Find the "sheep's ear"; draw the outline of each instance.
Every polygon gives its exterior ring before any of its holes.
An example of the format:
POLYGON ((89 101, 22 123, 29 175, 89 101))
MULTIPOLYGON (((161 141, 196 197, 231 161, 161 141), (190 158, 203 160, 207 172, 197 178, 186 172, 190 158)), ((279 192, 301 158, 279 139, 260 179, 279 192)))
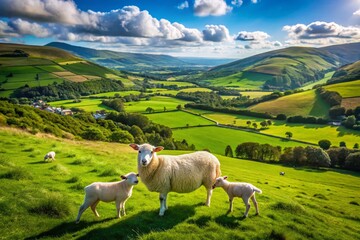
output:
POLYGON ((139 145, 135 144, 136 143, 132 143, 128 145, 133 148, 135 150, 139 150, 139 145))
POLYGON ((137 173, 136 176, 139 177, 139 173, 137 173))
POLYGON ((126 181, 127 177, 123 175, 119 176, 122 178, 120 179, 125 179, 126 181))
POLYGON ((229 177, 225 176, 224 175, 223 179, 227 179, 229 177))
POLYGON ((159 152, 165 148, 162 146, 158 146, 156 147, 155 147, 153 151, 155 152, 159 152))

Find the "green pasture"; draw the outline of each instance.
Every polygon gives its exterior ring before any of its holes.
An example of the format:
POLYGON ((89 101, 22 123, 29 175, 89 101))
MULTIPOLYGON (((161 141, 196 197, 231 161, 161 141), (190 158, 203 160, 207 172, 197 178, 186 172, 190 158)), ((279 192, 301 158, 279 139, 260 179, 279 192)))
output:
MULTIPOLYGON (((241 217, 245 209, 242 199, 235 199, 233 212, 228 214, 228 197, 222 189, 214 189, 210 208, 203 205, 207 196, 203 187, 193 192, 184 194, 168 193, 168 209, 163 217, 158 216, 159 205, 158 194, 154 192, 149 192, 142 181, 134 187, 132 196, 126 203, 127 215, 119 219, 114 218, 117 212, 114 203, 100 202, 97 209, 101 217, 96 218, 89 208, 85 211, 79 224, 75 224, 76 215, 84 197, 83 187, 95 181, 118 181, 120 175, 137 170, 136 161, 136 153, 126 145, 113 143, 78 141, 58 139, 47 135, 30 135, 16 130, 0 129, 1 150, 0 155, 0 223, 3 239, 164 239, 356 239, 360 238, 359 222, 360 218, 359 208, 360 200, 359 173, 341 170, 294 168, 218 156, 221 163, 222 174, 228 176, 228 180, 250 182, 264 192, 256 195, 261 215, 257 216, 252 204, 247 220, 241 217), (45 163, 42 157, 50 150, 56 151, 56 161, 45 163), (279 176, 280 171, 286 172, 286 176, 279 176)), ((165 151, 164 154, 182 154, 178 151, 165 151)), ((207 144, 203 148, 211 148, 207 144)))
POLYGON ((130 102, 124 103, 126 112, 135 112, 144 113, 148 107, 150 107, 154 109, 154 111, 164 111, 164 107, 168 110, 175 110, 178 105, 185 106, 183 105, 189 102, 187 101, 181 100, 174 98, 163 96, 150 97, 152 98, 149 100, 143 100, 135 102, 130 102))
POLYGON ((321 79, 315 82, 307 84, 300 88, 304 90, 309 90, 313 88, 315 85, 322 84, 326 84, 326 83, 330 78, 331 80, 331 78, 335 72, 336 71, 331 71, 333 72, 329 72, 325 74, 324 78, 321 79))
POLYGON ((256 105, 249 107, 250 110, 257 112, 266 112, 276 116, 278 114, 282 113, 288 116, 300 115, 305 116, 326 117, 328 116, 329 106, 321 97, 316 94, 315 90, 308 90, 310 91, 301 92, 281 97, 277 99, 260 103, 256 105))
POLYGON ((196 85, 192 83, 187 82, 175 81, 161 81, 151 80, 150 83, 155 84, 163 84, 164 86, 175 85, 179 87, 196 87, 196 85))
POLYGON ((1 66, 5 67, 8 66, 30 66, 49 65, 54 63, 50 60, 41 58, 34 58, 28 57, 30 58, 26 58, 18 57, 20 58, 6 57, 0 57, 0 62, 1 66))
POLYGON ((355 80, 357 81, 354 81, 339 83, 326 86, 324 87, 329 91, 335 91, 339 93, 343 98, 358 97, 360 97, 360 80, 355 80))
POLYGON ((149 114, 145 115, 151 120, 156 123, 162 124, 172 128, 177 127, 195 126, 215 124, 215 123, 211 121, 195 115, 182 111, 176 111, 174 112, 166 112, 149 114))
POLYGON ((109 110, 109 111, 114 110, 102 104, 102 100, 100 99, 89 99, 85 98, 80 100, 82 101, 78 103, 74 103, 73 100, 63 100, 59 101, 49 102, 50 105, 56 107, 60 107, 62 106, 68 109, 71 108, 79 108, 89 112, 94 112, 100 110, 109 110))
POLYGON ((141 93, 138 91, 121 91, 117 92, 110 92, 95 94, 91 95, 91 97, 113 97, 116 95, 114 94, 118 94, 122 97, 127 96, 132 94, 134 95, 138 95, 141 93))
POLYGON ((263 96, 271 94, 271 92, 255 91, 243 91, 245 92, 241 92, 239 93, 243 96, 249 96, 250 99, 259 98, 263 96))
MULTIPOLYGON (((297 140, 303 141, 311 143, 316 144, 322 139, 326 139, 330 140, 333 146, 339 146, 340 142, 343 141, 347 144, 347 147, 352 148, 356 142, 360 144, 360 132, 355 130, 347 129, 343 127, 326 125, 310 124, 303 124, 287 123, 283 121, 275 120, 271 120, 273 124, 260 132, 275 136, 281 137, 285 137, 285 132, 292 132, 293 134, 292 139, 297 140)), ((223 124, 238 126, 243 127, 248 127, 247 122, 249 121, 252 123, 257 122, 258 128, 262 128, 261 127, 260 123, 266 119, 257 118, 240 115, 211 112, 207 111, 201 113, 208 118, 223 124)), ((191 109, 192 112, 198 112, 191 109)), ((250 128, 253 128, 251 124, 250 128)))
POLYGON ((274 146, 288 147, 301 146, 305 146, 305 144, 264 135, 240 130, 235 130, 233 129, 214 126, 210 126, 208 127, 200 127, 183 129, 179 129, 173 130, 173 135, 176 140, 181 140, 186 139, 189 144, 194 144, 198 150, 207 149, 214 153, 219 154, 224 154, 226 146, 230 145, 234 151, 236 147, 239 143, 247 142, 257 142, 261 144, 267 143, 274 146))

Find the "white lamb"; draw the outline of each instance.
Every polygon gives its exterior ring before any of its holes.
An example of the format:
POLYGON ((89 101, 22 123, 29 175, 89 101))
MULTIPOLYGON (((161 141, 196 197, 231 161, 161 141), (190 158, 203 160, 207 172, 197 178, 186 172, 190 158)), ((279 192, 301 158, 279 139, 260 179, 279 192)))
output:
POLYGON ((165 155, 157 156, 156 153, 164 149, 162 146, 155 147, 149 144, 144 144, 140 145, 134 144, 129 144, 134 150, 138 150, 138 170, 140 178, 150 191, 160 193, 160 208, 159 215, 163 216, 167 208, 167 194, 170 192, 186 193, 191 192, 197 189, 203 184, 207 190, 207 196, 206 205, 210 207, 210 201, 212 193, 212 186, 214 183, 216 178, 221 175, 220 167, 220 163, 216 157, 208 152, 202 151, 176 156, 165 155))
POLYGON ((47 153, 44 157, 44 161, 48 160, 49 159, 53 160, 54 162, 55 158, 55 152, 53 151, 51 151, 47 153))
POLYGON ((215 183, 212 188, 218 187, 222 187, 229 197, 230 207, 228 211, 228 212, 232 212, 233 210, 233 201, 234 197, 241 197, 243 200, 246 207, 246 210, 243 217, 247 217, 250 208, 249 199, 251 198, 256 210, 256 215, 259 215, 258 204, 255 197, 255 192, 262 193, 262 191, 251 184, 242 182, 230 182, 226 180, 228 176, 223 176, 225 177, 221 177, 217 178, 215 183))
POLYGON ((106 202, 110 202, 115 201, 117 210, 117 217, 121 219, 121 209, 124 217, 126 215, 125 208, 125 203, 129 197, 130 198, 132 194, 132 190, 134 185, 138 184, 138 175, 132 172, 122 176, 121 175, 122 181, 114 182, 95 182, 89 185, 84 188, 85 194, 84 203, 80 207, 76 221, 77 224, 80 220, 82 213, 90 206, 95 215, 99 218, 99 215, 96 209, 97 204, 101 201, 106 202))

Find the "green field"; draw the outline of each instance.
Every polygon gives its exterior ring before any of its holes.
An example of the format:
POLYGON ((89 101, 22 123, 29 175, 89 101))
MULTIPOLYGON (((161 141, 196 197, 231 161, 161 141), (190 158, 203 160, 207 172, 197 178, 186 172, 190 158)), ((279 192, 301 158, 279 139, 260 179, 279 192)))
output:
MULTIPOLYGON (((264 194, 257 194, 260 212, 256 217, 253 205, 246 220, 241 217, 245 208, 240 198, 234 200, 234 212, 227 214, 228 204, 228 197, 222 189, 215 189, 212 198, 211 207, 202 206, 207 196, 203 187, 191 193, 184 194, 170 193, 168 197, 169 208, 163 217, 158 216, 159 205, 157 193, 149 192, 141 181, 134 189, 132 196, 126 203, 127 216, 115 220, 116 211, 114 203, 100 203, 97 208, 101 218, 96 218, 89 208, 85 211, 79 224, 74 223, 79 207, 84 199, 83 187, 95 181, 117 181, 120 175, 136 170, 136 153, 126 145, 111 143, 63 140, 44 135, 35 136, 12 130, 0 129, 1 150, 0 155, 0 210, 0 222, 3 239, 178 239, 321 239, 360 239, 360 231, 358 227, 360 218, 359 209, 360 198, 359 173, 345 171, 321 170, 301 168, 296 169, 292 168, 219 156, 222 173, 228 176, 229 181, 245 181, 253 184, 262 190, 264 194), (43 155, 51 149, 57 153, 55 162, 43 163, 43 155), (279 171, 286 171, 286 176, 279 176, 279 171)), ((181 152, 169 151, 166 154, 178 154, 181 152)))
POLYGON ((343 98, 358 97, 360 97, 360 80, 355 80, 357 81, 354 81, 339 83, 326 86, 324 88, 330 91, 335 91, 339 93, 343 98))
POLYGON ((255 91, 244 91, 246 92, 241 92, 239 93, 243 96, 249 96, 250 99, 257 98, 259 98, 263 96, 271 94, 271 92, 255 91))
POLYGON ((315 85, 322 84, 326 84, 326 83, 330 78, 331 80, 332 75, 336 72, 334 71, 330 72, 329 72, 325 74, 324 78, 323 78, 318 81, 308 84, 307 84, 304 86, 299 89, 308 90, 309 90, 313 88, 315 85))
POLYGON ((130 102, 124 103, 126 112, 135 112, 144 113, 148 107, 152 108, 156 111, 163 111, 165 106, 166 110, 175 110, 178 105, 185 106, 183 105, 189 102, 169 97, 161 96, 150 97, 152 98, 149 100, 145 100, 134 102, 130 102))
POLYGON ((196 87, 196 85, 192 83, 187 82, 175 81, 161 81, 151 80, 150 83, 155 84, 163 84, 165 86, 176 85, 178 87, 196 87))
POLYGON ((257 142, 261 144, 267 143, 274 146, 290 147, 299 146, 304 146, 305 144, 295 142, 255 133, 231 129, 214 126, 210 126, 208 127, 198 127, 194 128, 182 129, 173 130, 173 135, 176 140, 180 140, 186 139, 189 144, 194 144, 198 150, 207 149, 214 153, 219 154, 224 154, 226 146, 230 145, 234 150, 238 144, 245 142, 257 142))
POLYGON ((321 97, 316 94, 315 90, 311 90, 303 92, 297 93, 286 96, 273 100, 261 103, 250 107, 249 109, 256 112, 266 112, 275 115, 282 113, 288 116, 300 115, 305 116, 326 117, 328 116, 329 106, 321 97))
POLYGON ((248 89, 249 90, 257 90, 261 89, 261 86, 268 80, 272 78, 272 76, 267 74, 256 73, 250 72, 240 72, 235 74, 223 77, 216 78, 209 80, 207 80, 207 82, 214 86, 235 87, 244 90, 248 89))
POLYGON ((180 111, 177 111, 173 112, 168 112, 149 114, 146 115, 149 119, 156 123, 162 124, 172 128, 177 127, 195 126, 202 125, 216 124, 213 122, 205 119, 199 116, 196 116, 192 114, 186 112, 180 111))
POLYGON ((81 99, 81 102, 77 103, 74 103, 73 100, 64 100, 52 102, 50 102, 48 103, 52 106, 59 107, 63 106, 63 107, 68 109, 71 108, 79 108, 89 112, 95 112, 99 110, 114 110, 102 104, 102 100, 100 99, 81 99))
POLYGON ((120 91, 118 92, 109 92, 96 94, 90 95, 93 97, 114 97, 115 94, 119 94, 122 97, 127 96, 132 94, 135 95, 139 95, 140 93, 140 91, 120 91))
MULTIPOLYGON (((318 144, 318 140, 326 139, 330 140, 333 146, 339 146, 340 142, 344 141, 350 149, 353 147, 355 143, 360 143, 360 135, 359 131, 352 130, 342 127, 325 125, 311 124, 298 124, 286 123, 283 121, 276 120, 272 120, 273 124, 266 129, 260 131, 263 133, 268 134, 280 137, 285 137, 285 133, 289 131, 293 133, 292 139, 303 141, 315 144, 318 144)), ((265 119, 232 114, 228 114, 205 111, 206 112, 201 112, 198 110, 191 109, 192 112, 204 114, 203 115, 222 124, 235 125, 235 126, 248 127, 247 121, 256 122, 260 129, 260 123, 265 119)))

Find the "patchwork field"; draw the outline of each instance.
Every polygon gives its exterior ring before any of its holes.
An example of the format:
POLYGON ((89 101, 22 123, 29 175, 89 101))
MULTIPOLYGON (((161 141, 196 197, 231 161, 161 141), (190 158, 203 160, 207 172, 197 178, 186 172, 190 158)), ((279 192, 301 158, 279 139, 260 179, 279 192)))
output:
POLYGON ((251 99, 255 98, 259 98, 263 96, 271 94, 271 92, 255 91, 244 91, 246 92, 241 92, 239 93, 243 96, 247 96, 251 99))
MULTIPOLYGON (((292 168, 219 156, 222 172, 231 181, 247 181, 262 189, 263 194, 257 194, 260 211, 259 217, 254 215, 255 211, 252 205, 248 219, 241 218, 245 208, 240 198, 234 200, 234 212, 227 214, 228 206, 228 197, 222 189, 215 189, 213 194, 211 208, 203 206, 206 196, 204 188, 185 194, 170 193, 168 200, 169 208, 163 217, 158 216, 159 205, 157 193, 149 192, 141 181, 134 189, 132 197, 126 203, 127 216, 115 220, 116 209, 113 203, 100 203, 97 208, 101 218, 96 218, 90 209, 86 210, 79 224, 74 223, 78 209, 83 200, 83 187, 95 181, 117 181, 120 175, 136 170, 136 153, 126 145, 111 143, 63 140, 44 135, 33 136, 16 130, 0 129, 0 142, 2 147, 0 154, 0 223, 2 230, 2 238, 7 239, 163 239, 312 239, 360 239, 358 224, 360 219, 359 208, 360 198, 359 173, 321 169, 292 168), (43 163, 43 155, 51 149, 57 153, 55 162, 43 163), (279 176, 279 171, 286 171, 286 176, 279 176)), ((163 154, 179 154, 182 152, 166 151, 163 154)))
POLYGON ((210 84, 214 86, 235 87, 240 89, 243 90, 249 89, 250 90, 260 90, 262 85, 268 80, 272 78, 272 76, 267 74, 256 73, 250 72, 240 72, 235 74, 224 77, 215 78, 210 80, 207 80, 210 84))
POLYGON ((146 115, 149 119, 156 123, 162 124, 172 128, 179 127, 194 126, 215 124, 214 122, 207 120, 203 118, 186 112, 180 111, 177 111, 173 112, 168 112, 149 114, 146 115))
POLYGON ((192 83, 187 82, 173 81, 159 81, 151 80, 150 83, 154 84, 158 84, 162 85, 161 84, 165 86, 175 85, 179 87, 196 87, 196 85, 192 83))
POLYGON ((329 108, 328 104, 319 96, 315 93, 315 89, 303 92, 297 93, 282 97, 275 100, 264 102, 250 107, 249 109, 256 112, 266 112, 275 115, 282 113, 288 116, 300 115, 304 116, 327 117, 329 108))
POLYGON ((133 94, 134 95, 139 95, 140 93, 140 91, 122 91, 118 92, 110 92, 95 94, 94 94, 90 96, 97 97, 113 97, 116 95, 114 94, 118 94, 122 97, 133 94))
POLYGON ((354 81, 339 83, 326 86, 324 88, 330 91, 335 91, 339 93, 343 98, 360 97, 360 80, 355 80, 357 81, 354 81))
POLYGON ((161 96, 150 97, 152 98, 149 100, 145 100, 134 102, 130 102, 124 103, 126 112, 135 112, 144 113, 148 107, 150 107, 154 109, 154 111, 164 111, 164 107, 168 110, 175 110, 178 105, 180 105, 183 107, 184 103, 185 104, 189 102, 169 97, 161 96))
POLYGON ((73 102, 73 100, 65 100, 59 101, 49 102, 50 105, 55 107, 59 107, 63 106, 63 107, 68 109, 73 108, 77 108, 82 109, 89 112, 95 112, 99 110, 107 110, 109 111, 114 110, 102 104, 102 100, 100 99, 87 99, 83 98, 85 99, 81 99, 81 102, 73 102))
POLYGON ((301 89, 305 90, 309 90, 313 88, 316 85, 321 84, 325 84, 330 78, 331 80, 332 75, 336 72, 334 71, 326 73, 323 79, 320 79, 320 80, 306 85, 300 88, 301 89))

